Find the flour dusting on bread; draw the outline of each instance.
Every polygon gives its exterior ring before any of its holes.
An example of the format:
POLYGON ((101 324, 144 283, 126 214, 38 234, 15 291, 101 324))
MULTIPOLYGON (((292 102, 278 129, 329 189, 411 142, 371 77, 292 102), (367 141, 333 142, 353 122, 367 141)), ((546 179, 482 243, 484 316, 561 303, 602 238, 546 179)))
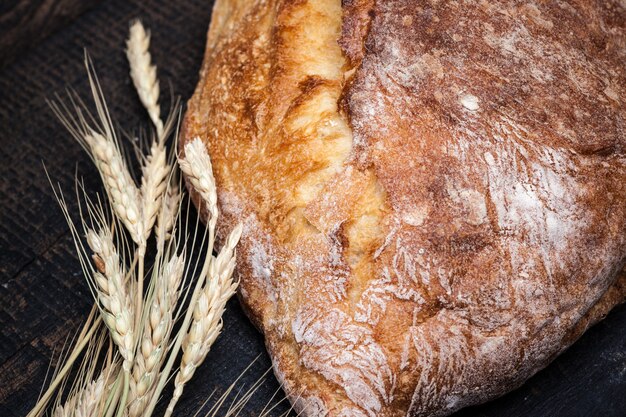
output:
POLYGON ((265 336, 276 374, 297 410, 308 416, 351 417, 443 416, 465 406, 489 400, 515 388, 548 363, 626 295, 626 192, 626 11, 623 2, 520 1, 332 0, 275 1, 217 0, 215 7, 201 77, 185 118, 182 141, 200 136, 211 153, 225 226, 244 221, 238 268, 242 305, 265 336))

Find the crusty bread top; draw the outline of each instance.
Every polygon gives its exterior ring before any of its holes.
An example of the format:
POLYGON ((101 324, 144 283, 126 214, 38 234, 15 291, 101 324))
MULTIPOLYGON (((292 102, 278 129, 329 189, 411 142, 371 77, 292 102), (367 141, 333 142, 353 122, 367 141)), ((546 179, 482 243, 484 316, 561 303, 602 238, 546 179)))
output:
POLYGON ((242 302, 265 336, 278 375, 290 396, 308 415, 359 416, 440 415, 497 396, 517 386, 572 342, 587 326, 624 297, 624 287, 614 283, 626 257, 626 12, 623 1, 555 1, 551 2, 374 0, 216 1, 201 77, 186 114, 182 142, 198 136, 206 143, 214 163, 225 234, 238 220, 245 223, 238 264, 242 302))

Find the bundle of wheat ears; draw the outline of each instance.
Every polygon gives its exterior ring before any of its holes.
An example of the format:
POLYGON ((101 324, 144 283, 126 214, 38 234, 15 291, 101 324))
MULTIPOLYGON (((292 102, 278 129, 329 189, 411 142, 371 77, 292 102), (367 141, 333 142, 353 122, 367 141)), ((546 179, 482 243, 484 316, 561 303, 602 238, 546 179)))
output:
MULTIPOLYGON (((81 221, 73 222, 62 192, 54 189, 73 236, 83 271, 95 300, 94 309, 55 373, 48 387, 28 417, 40 416, 51 412, 53 416, 151 416, 162 396, 168 381, 174 388, 164 415, 171 415, 187 384, 206 357, 222 327, 221 317, 227 301, 235 292, 237 284, 233 279, 236 255, 235 248, 242 232, 241 225, 231 231, 217 255, 213 255, 216 225, 219 215, 211 162, 203 143, 198 139, 185 146, 183 159, 174 152, 176 140, 180 109, 177 102, 166 121, 161 118, 157 73, 149 52, 150 36, 138 20, 131 25, 126 51, 130 67, 130 76, 153 127, 146 144, 135 145, 135 154, 141 167, 140 181, 136 182, 130 168, 133 164, 129 161, 111 120, 102 91, 90 59, 86 56, 85 60, 96 111, 91 113, 79 98, 70 93, 69 101, 57 99, 49 104, 71 134, 90 156, 100 174, 107 197, 89 197, 83 185, 76 181, 81 221), (181 202, 184 198, 177 169, 183 170, 199 193, 209 217, 206 228, 196 219, 181 215, 181 202), (190 263, 190 253, 195 253, 196 261, 190 263)), ((227 415, 233 415, 243 402, 231 405, 227 415)))

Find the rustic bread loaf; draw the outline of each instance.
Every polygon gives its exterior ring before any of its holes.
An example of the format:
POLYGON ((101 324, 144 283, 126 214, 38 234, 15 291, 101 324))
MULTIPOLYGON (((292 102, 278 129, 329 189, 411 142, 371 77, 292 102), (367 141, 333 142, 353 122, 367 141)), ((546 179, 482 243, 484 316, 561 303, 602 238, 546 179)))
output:
POLYGON ((531 2, 509 1, 344 0, 286 1, 218 0, 215 4, 200 81, 185 116, 182 143, 200 136, 213 159, 225 234, 239 220, 245 224, 238 256, 240 297, 250 317, 263 332, 278 377, 296 407, 309 416, 440 416, 510 391, 543 367, 626 296, 626 274, 619 275, 626 258, 626 12, 620 0, 531 2))

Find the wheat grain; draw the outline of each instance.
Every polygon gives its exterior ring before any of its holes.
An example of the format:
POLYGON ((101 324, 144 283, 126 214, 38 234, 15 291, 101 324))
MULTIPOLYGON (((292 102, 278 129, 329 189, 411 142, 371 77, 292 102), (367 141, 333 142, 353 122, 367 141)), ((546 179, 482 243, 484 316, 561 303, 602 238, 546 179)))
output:
POLYGON ((130 67, 130 75, 139 97, 142 103, 146 109, 156 129, 159 140, 163 139, 164 127, 160 117, 159 94, 160 94, 159 85, 156 73, 157 71, 156 66, 151 64, 151 56, 149 50, 150 38, 150 34, 146 32, 141 22, 137 20, 131 24, 126 52, 130 67))
POLYGON ((191 183, 195 190, 199 193, 210 215, 209 223, 210 221, 214 227, 218 215, 217 204, 217 197, 215 184, 215 180, 212 173, 212 165, 204 143, 197 137, 185 145, 184 150, 184 158, 179 160, 179 165, 181 169, 187 176, 187 178, 191 183))
POLYGON ((130 387, 129 408, 129 415, 133 417, 141 415, 151 397, 155 381, 164 358, 173 324, 173 314, 180 294, 179 290, 184 270, 185 261, 184 256, 178 256, 174 255, 162 268, 157 275, 151 305, 144 329, 140 350, 136 356, 130 387))
POLYGON ((213 257, 205 285, 194 307, 192 323, 182 345, 183 352, 180 368, 176 376, 174 392, 166 411, 166 417, 171 415, 176 404, 182 395, 185 384, 192 378, 198 366, 203 362, 211 347, 221 330, 222 326, 222 316, 226 303, 235 292, 238 284, 233 280, 232 276, 236 261, 235 248, 241 235, 242 228, 239 224, 230 234, 217 258, 213 257))
POLYGON ((106 229, 101 229, 99 234, 92 230, 87 230, 87 243, 96 256, 104 263, 104 273, 94 272, 92 280, 93 286, 96 292, 103 320, 109 329, 112 338, 117 346, 124 361, 123 365, 124 371, 129 371, 132 365, 135 342, 133 329, 134 315, 133 307, 125 281, 125 270, 121 265, 119 256, 110 232, 106 229))

